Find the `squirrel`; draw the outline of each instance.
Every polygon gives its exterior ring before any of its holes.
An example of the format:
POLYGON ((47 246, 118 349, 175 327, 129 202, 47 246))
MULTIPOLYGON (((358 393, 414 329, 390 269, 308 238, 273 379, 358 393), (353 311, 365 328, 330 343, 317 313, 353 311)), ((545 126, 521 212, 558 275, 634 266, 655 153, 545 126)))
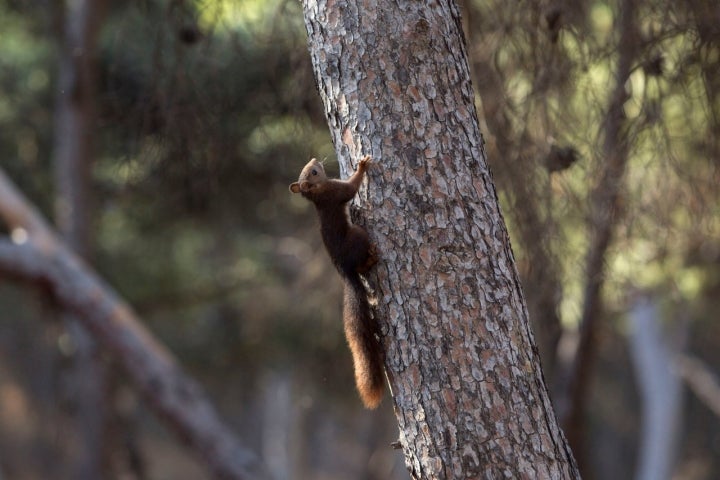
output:
POLYGON ((382 399, 384 387, 382 349, 374 334, 379 331, 377 321, 371 315, 367 293, 359 275, 364 274, 378 261, 376 249, 365 230, 350 222, 346 205, 356 194, 366 171, 372 161, 370 156, 366 156, 359 161, 357 171, 346 181, 328 178, 322 164, 314 158, 302 169, 298 181, 289 186, 291 193, 299 193, 314 204, 319 215, 322 238, 330 258, 343 280, 344 286, 343 309, 343 321, 346 338, 352 353, 357 390, 365 407, 371 409, 376 408, 382 399))

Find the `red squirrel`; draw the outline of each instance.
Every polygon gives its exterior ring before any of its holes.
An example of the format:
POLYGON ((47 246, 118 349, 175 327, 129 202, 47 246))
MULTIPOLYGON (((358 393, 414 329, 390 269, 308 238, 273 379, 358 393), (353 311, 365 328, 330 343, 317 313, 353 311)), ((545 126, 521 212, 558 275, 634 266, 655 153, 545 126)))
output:
POLYGON ((360 276, 368 271, 378 260, 375 247, 371 242, 366 231, 350 222, 346 204, 354 197, 371 162, 371 156, 366 156, 360 160, 356 172, 346 181, 328 178, 321 163, 314 158, 302 169, 298 181, 290 185, 291 193, 300 193, 314 204, 319 215, 322 239, 333 263, 342 277, 344 285, 343 320, 346 337, 352 353, 357 388, 364 405, 371 409, 376 408, 382 399, 384 387, 382 353, 381 347, 374 334, 378 331, 377 321, 370 315, 368 296, 360 276))

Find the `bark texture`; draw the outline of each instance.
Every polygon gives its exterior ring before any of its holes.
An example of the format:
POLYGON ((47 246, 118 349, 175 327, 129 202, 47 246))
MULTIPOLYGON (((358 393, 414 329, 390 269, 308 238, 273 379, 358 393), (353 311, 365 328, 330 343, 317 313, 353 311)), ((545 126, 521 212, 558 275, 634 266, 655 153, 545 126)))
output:
POLYGON ((368 173, 368 187, 360 191, 361 219, 379 248, 381 259, 370 278, 379 298, 376 311, 383 331, 387 367, 407 466, 414 478, 578 478, 573 457, 558 426, 546 390, 508 238, 485 157, 474 102, 459 12, 454 1, 410 2, 375 1, 341 2, 304 0, 303 4, 315 75, 343 173, 365 154, 371 154, 377 163, 368 173))
POLYGON ((501 101, 506 95, 502 84, 495 71, 489 49, 475 52, 473 69, 477 72, 476 87, 481 98, 487 126, 494 138, 497 153, 505 163, 502 176, 495 176, 497 186, 504 192, 510 205, 510 217, 517 226, 518 239, 527 256, 527 267, 523 273, 527 304, 542 359, 543 369, 546 377, 552 379, 554 371, 556 352, 562 329, 558 312, 561 286, 556 260, 550 245, 556 231, 553 218, 543 212, 543 206, 548 210, 550 188, 539 181, 540 162, 532 155, 533 150, 527 131, 516 133, 501 101))

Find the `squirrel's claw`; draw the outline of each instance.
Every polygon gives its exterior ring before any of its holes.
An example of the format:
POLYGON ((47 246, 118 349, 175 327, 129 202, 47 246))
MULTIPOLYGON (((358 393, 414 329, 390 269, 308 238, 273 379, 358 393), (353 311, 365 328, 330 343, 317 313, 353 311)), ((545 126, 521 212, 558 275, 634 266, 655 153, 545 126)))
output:
POLYGON ((370 155, 366 155, 359 161, 358 166, 361 168, 366 168, 368 167, 373 163, 372 158, 370 155))

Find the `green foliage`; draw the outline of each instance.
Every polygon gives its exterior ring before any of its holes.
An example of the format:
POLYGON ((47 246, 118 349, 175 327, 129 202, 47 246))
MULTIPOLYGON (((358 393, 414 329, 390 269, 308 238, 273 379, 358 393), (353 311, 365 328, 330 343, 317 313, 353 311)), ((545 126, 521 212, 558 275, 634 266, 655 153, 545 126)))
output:
MULTIPOLYGON (((304 235, 316 243, 312 212, 289 195, 287 186, 310 156, 333 157, 307 57, 300 6, 284 1, 206 2, 147 2, 115 4, 104 23, 98 54, 100 76, 95 164, 93 174, 96 192, 96 262, 102 274, 167 338, 173 348, 182 351, 190 338, 199 339, 205 320, 219 308, 234 312, 225 342, 228 349, 260 342, 267 347, 276 343, 288 349, 328 345, 326 336, 291 334, 307 331, 305 323, 331 322, 332 350, 343 343, 335 306, 323 301, 301 302, 287 292, 289 286, 305 278, 300 270, 308 259, 279 253, 285 235, 304 235)), ((50 18, 37 17, 29 4, 20 8, 0 3, 0 149, 3 165, 26 192, 51 216, 52 195, 50 166, 56 56, 50 18)), ((329 273, 331 267, 319 257, 316 261, 329 273)), ((198 348, 207 348, 208 343, 194 341, 198 348)), ((328 276, 324 288, 335 283, 328 276)))
MULTIPOLYGON (((702 293, 703 278, 718 267, 712 262, 701 267, 688 259, 699 245, 715 244, 720 235, 717 213, 720 206, 717 171, 718 142, 706 140, 717 136, 718 122, 717 89, 703 73, 720 52, 717 37, 698 38, 701 28, 692 16, 707 2, 666 3, 649 1, 639 3, 638 32, 644 43, 626 87, 628 98, 623 107, 628 129, 623 132, 631 146, 622 204, 622 220, 609 262, 607 290, 609 304, 622 305, 627 287, 654 290, 679 289, 689 301, 702 293)), ((553 22, 560 26, 556 41, 542 30, 549 28, 547 10, 504 9, 499 3, 476 4, 484 21, 481 40, 485 48, 497 47, 493 60, 503 81, 512 125, 518 138, 531 139, 532 147, 524 153, 541 157, 546 144, 573 145, 582 161, 565 171, 548 176, 542 172, 528 173, 528 180, 550 196, 540 206, 543 215, 556 221, 557 241, 551 241, 563 273, 562 320, 572 326, 579 319, 585 252, 588 246, 587 215, 591 191, 604 167, 602 130, 613 85, 618 52, 618 18, 616 1, 599 1, 557 5, 553 22)), ((513 237, 518 237, 518 225, 512 225, 513 237)), ((513 246, 523 245, 523 241, 513 241, 513 246)))
POLYGON ((0 45, 0 160, 26 192, 46 210, 51 199, 41 193, 50 190, 48 173, 49 159, 49 147, 52 123, 52 103, 51 84, 55 73, 50 67, 54 52, 51 42, 43 28, 48 20, 41 15, 36 17, 28 16, 26 11, 13 8, 8 4, 0 1, 0 34, 2 38, 0 45))

